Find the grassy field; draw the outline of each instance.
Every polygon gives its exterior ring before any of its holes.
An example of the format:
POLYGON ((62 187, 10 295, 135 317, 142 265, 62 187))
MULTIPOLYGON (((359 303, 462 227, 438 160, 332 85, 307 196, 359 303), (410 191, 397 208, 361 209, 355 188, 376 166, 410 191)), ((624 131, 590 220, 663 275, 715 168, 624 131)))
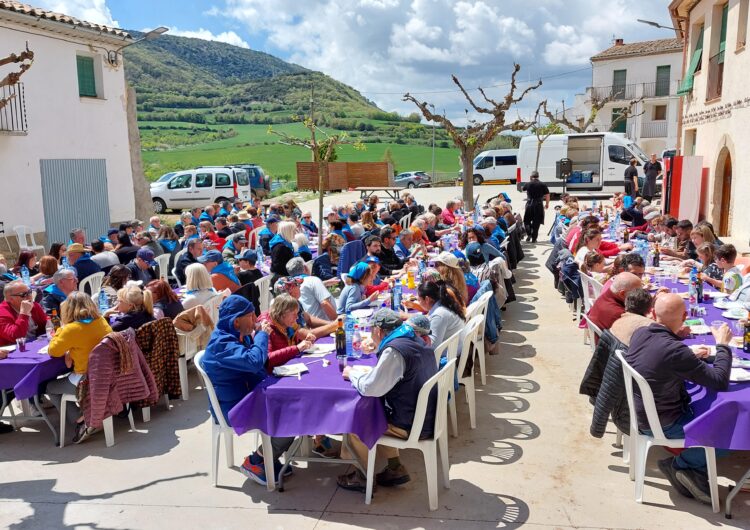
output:
MULTIPOLYGON (((236 137, 164 151, 143 151, 142 156, 147 177, 154 180, 164 173, 172 170, 192 168, 197 166, 248 162, 260 164, 270 176, 290 175, 294 178, 296 174, 296 161, 310 161, 309 151, 304 148, 280 144, 278 136, 267 134, 268 125, 227 124, 208 127, 220 129, 234 128, 238 133, 236 137)), ((385 143, 367 143, 365 151, 358 151, 349 146, 340 146, 337 161, 381 161, 387 148, 391 150, 397 171, 423 170, 429 172, 432 166, 432 148, 405 144, 385 143)), ((435 170, 441 172, 458 172, 458 149, 435 148, 435 170)), ((274 130, 303 137, 307 131, 301 123, 274 125, 274 130)), ((186 127, 190 125, 182 122, 142 122, 141 125, 186 127)))

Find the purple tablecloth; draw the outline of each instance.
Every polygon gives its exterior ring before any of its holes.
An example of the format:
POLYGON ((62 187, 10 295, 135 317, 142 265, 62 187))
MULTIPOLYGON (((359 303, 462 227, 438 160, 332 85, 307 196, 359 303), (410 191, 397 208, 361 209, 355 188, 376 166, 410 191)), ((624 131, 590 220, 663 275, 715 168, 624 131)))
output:
POLYGON ((23 352, 16 350, 10 353, 6 359, 0 360, 0 389, 13 389, 17 399, 26 399, 31 398, 38 393, 41 384, 53 379, 70 370, 66 367, 63 357, 53 358, 46 354, 38 354, 39 350, 48 344, 47 338, 39 338, 26 344, 27 351, 23 352))
MULTIPOLYGON (((388 427, 383 406, 379 398, 360 396, 349 381, 345 381, 338 370, 335 354, 331 353, 326 357, 332 362, 326 367, 317 359, 294 358, 290 363, 318 361, 308 365, 309 372, 302 374, 300 381, 295 377, 278 378, 269 376, 229 412, 229 420, 236 433, 240 435, 252 429, 258 429, 271 436, 289 436, 352 433, 357 435, 368 447, 372 447, 388 427)), ((352 362, 353 364, 376 365, 375 355, 352 362)), ((333 344, 332 337, 319 339, 318 344, 333 344)))
MULTIPOLYGON (((687 446, 703 446, 739 450, 750 450, 750 382, 730 383, 728 390, 720 392, 690 383, 686 384, 691 398, 691 405, 696 417, 684 427, 687 446)), ((715 307, 712 302, 699 304, 706 309, 705 321, 710 327, 711 321, 724 320, 731 326, 734 321, 722 317, 723 310, 715 307)), ((714 345, 715 341, 712 334, 686 339, 685 343, 689 345, 701 344, 714 345)), ((680 292, 687 291, 687 285, 666 280, 663 285, 668 288, 677 288, 680 292)), ((740 348, 732 348, 735 356, 750 359, 750 355, 745 354, 740 348)), ((705 291, 716 291, 712 287, 706 286, 705 291)))

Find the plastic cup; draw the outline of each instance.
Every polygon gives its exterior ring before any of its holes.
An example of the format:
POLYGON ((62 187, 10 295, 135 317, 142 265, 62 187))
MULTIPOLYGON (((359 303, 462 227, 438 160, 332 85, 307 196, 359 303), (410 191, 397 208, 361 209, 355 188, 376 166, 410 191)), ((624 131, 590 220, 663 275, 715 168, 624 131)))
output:
POLYGON ((724 321, 719 320, 715 320, 711 322, 711 328, 713 332, 718 332, 724 323, 724 321))
POLYGON ((20 352, 25 352, 26 350, 26 337, 16 338, 16 342, 17 350, 20 352))

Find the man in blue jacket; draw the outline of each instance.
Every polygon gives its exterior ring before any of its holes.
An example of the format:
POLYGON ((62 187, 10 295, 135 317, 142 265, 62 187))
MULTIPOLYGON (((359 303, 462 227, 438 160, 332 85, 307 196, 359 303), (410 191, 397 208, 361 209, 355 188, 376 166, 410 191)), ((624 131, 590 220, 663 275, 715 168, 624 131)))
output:
MULTIPOLYGON (((255 332, 256 318, 254 305, 242 296, 232 295, 224 300, 219 308, 219 318, 205 351, 202 364, 205 371, 213 385, 224 417, 229 422, 229 411, 260 383, 267 376, 269 367, 286 363, 286 359, 269 359, 268 345, 271 326, 269 322, 262 322, 259 330, 255 332)), ((263 458, 257 451, 246 457, 240 469, 247 477, 262 485, 267 485, 263 458)), ((274 461, 274 470, 277 480, 281 465, 278 459, 292 444, 294 437, 271 437, 274 461)))
POLYGON ((74 243, 68 246, 66 254, 69 265, 73 267, 76 271, 77 278, 79 282, 91 275, 101 271, 101 267, 91 259, 90 255, 82 244, 78 243, 74 243))

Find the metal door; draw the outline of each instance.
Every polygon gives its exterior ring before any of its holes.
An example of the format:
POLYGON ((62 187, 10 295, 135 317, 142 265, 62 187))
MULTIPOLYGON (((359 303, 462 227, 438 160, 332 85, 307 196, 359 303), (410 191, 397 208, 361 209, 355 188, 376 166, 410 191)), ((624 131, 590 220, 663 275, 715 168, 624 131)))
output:
POLYGON ((87 241, 90 241, 106 233, 110 226, 110 211, 108 203, 108 187, 106 169, 106 161, 102 159, 44 159, 40 161, 45 226, 48 244, 56 241, 65 242, 69 241, 69 231, 73 228, 83 228, 86 232, 87 241))

